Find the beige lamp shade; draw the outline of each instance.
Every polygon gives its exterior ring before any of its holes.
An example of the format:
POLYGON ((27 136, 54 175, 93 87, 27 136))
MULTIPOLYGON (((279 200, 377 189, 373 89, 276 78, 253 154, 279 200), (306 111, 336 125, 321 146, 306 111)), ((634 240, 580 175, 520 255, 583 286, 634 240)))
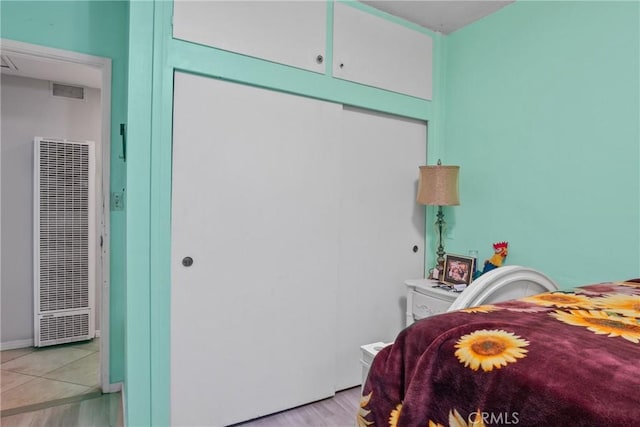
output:
POLYGON ((417 196, 417 202, 424 205, 451 206, 460 204, 458 192, 458 180, 459 166, 450 166, 439 165, 435 166, 419 166, 420 172, 417 196))

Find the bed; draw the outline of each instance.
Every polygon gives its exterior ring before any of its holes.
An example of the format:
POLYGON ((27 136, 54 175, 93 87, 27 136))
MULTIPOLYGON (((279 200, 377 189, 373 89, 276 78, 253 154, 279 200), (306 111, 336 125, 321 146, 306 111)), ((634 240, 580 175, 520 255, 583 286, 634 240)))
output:
MULTIPOLYGON (((623 282, 600 283, 564 291, 557 290, 458 310, 420 320, 401 332, 392 345, 382 349, 374 359, 364 388, 357 419, 358 426, 422 426, 426 427, 481 426, 617 426, 636 425, 640 419, 640 290, 640 279, 623 282)), ((467 303, 484 299, 491 301, 491 295, 477 288, 467 303)))

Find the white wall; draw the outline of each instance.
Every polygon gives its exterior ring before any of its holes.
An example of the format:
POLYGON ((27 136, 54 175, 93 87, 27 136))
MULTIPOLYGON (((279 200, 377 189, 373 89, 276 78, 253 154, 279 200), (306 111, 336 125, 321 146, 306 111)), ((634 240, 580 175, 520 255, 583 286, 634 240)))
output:
MULTIPOLYGON (((3 349, 12 346, 19 342, 33 340, 33 140, 35 136, 81 140, 94 140, 97 144, 95 153, 100 154, 100 89, 85 89, 85 101, 50 96, 49 81, 3 75, 0 81, 1 95, 1 204, 2 208, 1 223, 2 228, 1 239, 1 340, 3 349)), ((100 287, 96 286, 96 329, 99 329, 100 287)))

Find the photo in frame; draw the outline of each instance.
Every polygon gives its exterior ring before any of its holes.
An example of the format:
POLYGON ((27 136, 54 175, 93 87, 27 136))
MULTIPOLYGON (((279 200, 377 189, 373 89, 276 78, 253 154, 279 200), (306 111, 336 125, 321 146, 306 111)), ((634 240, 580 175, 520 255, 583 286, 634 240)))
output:
POLYGON ((445 284, 454 285, 461 285, 459 284, 469 285, 473 279, 473 275, 475 270, 476 258, 452 254, 445 254, 444 265, 444 270, 442 280, 445 284))

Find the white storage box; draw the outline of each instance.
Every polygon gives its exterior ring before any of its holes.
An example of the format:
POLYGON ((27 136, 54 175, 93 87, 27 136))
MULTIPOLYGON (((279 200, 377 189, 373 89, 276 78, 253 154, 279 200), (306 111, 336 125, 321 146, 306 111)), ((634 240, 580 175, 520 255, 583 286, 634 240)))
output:
POLYGON ((381 349, 391 344, 392 343, 375 342, 377 343, 373 343, 361 346, 361 359, 360 361, 362 365, 362 380, 361 385, 363 388, 366 381, 371 364, 374 358, 381 349))

